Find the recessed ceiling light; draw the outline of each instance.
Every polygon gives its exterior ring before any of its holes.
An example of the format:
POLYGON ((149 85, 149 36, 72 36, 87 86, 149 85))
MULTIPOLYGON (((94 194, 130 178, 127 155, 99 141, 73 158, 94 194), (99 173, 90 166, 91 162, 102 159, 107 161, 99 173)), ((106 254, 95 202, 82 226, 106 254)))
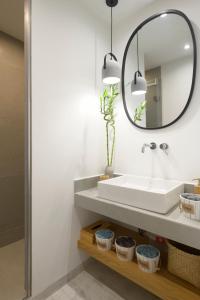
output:
POLYGON ((184 49, 186 50, 190 49, 190 45, 189 44, 185 44, 184 49))
POLYGON ((165 12, 163 15, 162 13, 160 17, 162 18, 165 18, 167 15, 165 12))

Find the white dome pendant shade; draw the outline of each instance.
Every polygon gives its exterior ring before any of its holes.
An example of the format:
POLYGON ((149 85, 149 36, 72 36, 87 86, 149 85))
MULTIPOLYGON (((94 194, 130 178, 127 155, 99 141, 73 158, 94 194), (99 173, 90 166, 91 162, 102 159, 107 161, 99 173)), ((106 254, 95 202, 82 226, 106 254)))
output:
POLYGON ((116 84, 120 82, 121 74, 121 69, 120 64, 119 64, 115 55, 111 53, 109 53, 105 55, 104 60, 104 64, 102 70, 102 77, 103 83, 107 85, 111 85, 116 84), (107 59, 107 57, 109 54, 111 58, 107 59))
POLYGON ((140 71, 136 71, 134 77, 134 79, 131 84, 131 91, 132 95, 141 95, 146 94, 147 90, 147 83, 145 79, 142 75, 140 71))
POLYGON ((111 85, 118 84, 121 80, 121 68, 118 62, 116 57, 113 53, 113 8, 114 7, 118 4, 118 0, 106 0, 106 5, 111 8, 111 20, 110 24, 111 26, 111 48, 110 53, 107 53, 104 58, 104 62, 102 70, 102 79, 103 83, 107 85, 111 85), (109 59, 107 59, 107 56, 109 56, 109 59))

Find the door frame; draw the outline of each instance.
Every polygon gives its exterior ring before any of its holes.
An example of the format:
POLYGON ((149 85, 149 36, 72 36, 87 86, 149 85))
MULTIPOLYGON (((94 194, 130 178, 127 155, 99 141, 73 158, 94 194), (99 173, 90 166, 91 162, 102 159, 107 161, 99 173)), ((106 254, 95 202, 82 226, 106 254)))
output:
POLYGON ((31 0, 24 0, 24 39, 25 61, 25 285, 26 295, 25 299, 31 297, 32 291, 32 98, 31 69, 31 4, 31 0))

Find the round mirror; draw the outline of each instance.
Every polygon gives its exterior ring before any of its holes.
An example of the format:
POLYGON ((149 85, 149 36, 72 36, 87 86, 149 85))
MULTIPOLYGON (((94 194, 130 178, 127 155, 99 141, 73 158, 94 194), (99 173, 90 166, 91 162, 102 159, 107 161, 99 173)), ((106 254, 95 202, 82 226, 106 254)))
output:
POLYGON ((184 114, 191 100, 195 83, 197 54, 195 37, 193 29, 189 20, 182 12, 174 10, 167 10, 167 11, 154 15, 146 20, 138 26, 131 36, 126 47, 123 60, 122 73, 122 94, 125 111, 129 120, 136 126, 143 129, 157 129, 164 128, 173 124, 184 114))

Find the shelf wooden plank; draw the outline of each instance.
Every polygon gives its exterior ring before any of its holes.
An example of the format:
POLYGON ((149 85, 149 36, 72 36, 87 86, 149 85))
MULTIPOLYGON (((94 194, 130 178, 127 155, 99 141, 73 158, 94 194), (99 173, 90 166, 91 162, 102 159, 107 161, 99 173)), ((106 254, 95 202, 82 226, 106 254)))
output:
POLYGON ((79 249, 83 250, 92 257, 104 264, 128 279, 132 281, 153 294, 164 300, 200 300, 200 291, 191 285, 184 281, 168 273, 165 269, 159 272, 154 274, 150 274, 142 272, 138 267, 137 263, 133 261, 131 262, 123 262, 118 259, 115 252, 111 251, 105 252, 98 250, 96 245, 88 242, 84 240, 79 240, 78 245, 79 249))

